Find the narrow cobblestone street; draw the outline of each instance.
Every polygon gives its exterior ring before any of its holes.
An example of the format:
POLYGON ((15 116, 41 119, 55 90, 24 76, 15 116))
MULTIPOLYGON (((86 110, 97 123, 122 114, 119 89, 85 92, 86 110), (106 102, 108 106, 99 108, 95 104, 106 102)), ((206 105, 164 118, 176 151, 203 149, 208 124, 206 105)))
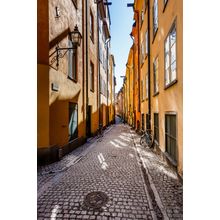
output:
POLYGON ((117 123, 106 130, 103 137, 98 139, 94 138, 65 157, 60 161, 53 164, 38 168, 38 219, 114 219, 118 220, 123 219, 182 219, 182 185, 174 172, 169 169, 159 157, 150 150, 143 149, 138 143, 139 137, 129 126, 121 123, 117 123))

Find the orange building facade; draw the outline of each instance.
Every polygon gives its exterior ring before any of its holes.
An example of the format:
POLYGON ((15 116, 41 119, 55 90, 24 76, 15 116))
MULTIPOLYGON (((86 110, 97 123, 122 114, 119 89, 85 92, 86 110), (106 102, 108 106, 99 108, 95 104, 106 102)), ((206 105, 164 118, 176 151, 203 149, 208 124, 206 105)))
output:
MULTIPOLYGON (((180 176, 183 176, 183 125, 182 121, 183 111, 183 25, 183 1, 163 0, 165 1, 153 0, 146 1, 142 0, 135 0, 133 9, 134 13, 134 22, 131 33, 134 39, 134 65, 133 69, 134 73, 134 90, 129 89, 130 93, 134 92, 134 102, 135 122, 134 124, 137 131, 145 131, 150 128, 154 136, 155 143, 155 148, 163 157, 169 163, 176 168, 180 176)), ((127 112, 125 117, 130 116, 127 112)))
MULTIPOLYGON (((104 99, 103 94, 107 94, 107 88, 102 86, 101 78, 105 80, 105 84, 109 84, 107 74, 109 67, 109 54, 105 51, 100 54, 100 45, 110 38, 110 19, 108 6, 102 0, 97 5, 93 0, 75 1, 76 0, 59 1, 45 0, 47 1, 38 0, 38 27, 37 31, 38 35, 37 74, 37 137, 38 159, 39 164, 49 163, 58 160, 63 156, 82 144, 90 137, 96 135, 98 130, 100 121, 105 121, 104 127, 109 125, 106 118, 107 112, 101 110, 102 105, 107 106, 106 96, 104 99), (78 34, 80 43, 73 44, 73 34, 75 30, 78 34), (101 54, 103 63, 101 64, 101 54)), ((109 44, 106 50, 110 50, 110 44, 109 44)))

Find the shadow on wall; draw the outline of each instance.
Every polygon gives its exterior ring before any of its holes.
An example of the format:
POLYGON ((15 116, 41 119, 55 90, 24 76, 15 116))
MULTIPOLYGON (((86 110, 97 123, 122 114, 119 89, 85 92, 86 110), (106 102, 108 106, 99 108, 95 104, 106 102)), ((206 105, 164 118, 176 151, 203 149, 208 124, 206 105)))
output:
MULTIPOLYGON (((50 115, 49 119, 50 123, 49 134, 49 140, 50 146, 42 147, 38 147, 37 157, 38 165, 50 164, 61 159, 65 155, 71 152, 71 151, 85 143, 87 138, 96 136, 98 132, 99 124, 99 112, 101 116, 100 119, 104 129, 107 127, 106 119, 107 121, 106 113, 107 105, 102 104, 100 110, 93 112, 91 112, 89 117, 90 119, 89 123, 88 123, 90 131, 90 135, 86 137, 86 122, 83 118, 83 112, 84 108, 78 107, 78 114, 77 119, 78 123, 77 130, 77 137, 72 140, 69 139, 69 120, 70 122, 69 115, 69 102, 75 103, 71 101, 55 101, 50 107, 50 115)), ((115 121, 109 121, 108 125, 113 124, 115 121)))

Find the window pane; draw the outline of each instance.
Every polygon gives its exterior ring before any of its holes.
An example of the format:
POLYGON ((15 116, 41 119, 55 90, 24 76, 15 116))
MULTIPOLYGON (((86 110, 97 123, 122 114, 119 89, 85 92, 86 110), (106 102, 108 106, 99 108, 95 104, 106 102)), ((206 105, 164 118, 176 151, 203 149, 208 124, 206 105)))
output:
POLYGON ((174 44, 171 48, 171 62, 172 64, 175 60, 176 62, 176 44, 174 44))
POLYGON ((165 81, 166 85, 168 85, 170 81, 169 78, 169 70, 168 68, 165 72, 165 81))
POLYGON ((72 78, 76 80, 76 76, 77 66, 77 53, 76 53, 72 55, 73 59, 72 57, 73 62, 72 67, 72 78))
POLYGON ((146 42, 145 41, 146 45, 146 51, 145 51, 147 55, 148 53, 148 32, 146 32, 146 37, 145 35, 146 39, 145 38, 146 42))
POLYGON ((69 103, 69 140, 71 140, 78 137, 78 111, 77 104, 71 103, 69 103))
POLYGON ((171 46, 176 42, 176 31, 175 26, 174 28, 171 32, 170 34, 170 38, 171 46))
POLYGON ((155 33, 158 27, 158 5, 157 0, 154 1, 153 12, 153 27, 154 33, 155 33))
POLYGON ((148 74, 146 74, 146 96, 148 99, 148 74))
POLYGON ((169 61, 170 63, 169 59, 169 55, 167 53, 165 56, 165 69, 167 70, 170 64, 169 61))
POLYGON ((168 36, 165 43, 165 53, 168 53, 169 51, 169 36, 168 36))
POLYGON ((171 66, 171 81, 175 80, 176 78, 176 62, 174 62, 171 66))
MULTIPOLYGON (((68 76, 72 78, 73 76, 72 71, 73 71, 72 67, 73 63, 72 64, 73 60, 73 50, 69 50, 68 53, 68 76)), ((72 47, 72 43, 69 39, 68 42, 68 47, 72 47)))

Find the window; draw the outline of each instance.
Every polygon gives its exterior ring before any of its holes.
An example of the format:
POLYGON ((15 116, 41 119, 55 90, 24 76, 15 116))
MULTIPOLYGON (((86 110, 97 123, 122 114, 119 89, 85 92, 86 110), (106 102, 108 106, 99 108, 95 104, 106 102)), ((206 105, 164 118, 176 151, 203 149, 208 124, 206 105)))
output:
POLYGON ((150 129, 150 115, 148 114, 146 114, 146 129, 150 129))
POLYGON ((159 143, 159 118, 158 113, 154 113, 154 140, 157 141, 158 145, 159 143))
POLYGON ((141 91, 141 100, 143 101, 144 100, 143 91, 143 80, 141 80, 141 89, 140 87, 141 91))
POLYGON ((154 62, 153 65, 154 80, 154 94, 157 94, 159 91, 158 75, 158 64, 159 66, 158 61, 158 57, 157 57, 154 62))
POLYGON ((90 64, 90 90, 94 92, 94 65, 91 61, 90 64))
POLYGON ((77 138, 78 136, 78 105, 74 103, 69 103, 69 141, 70 141, 77 138))
POLYGON ((168 35, 165 41, 165 56, 164 54, 165 60, 165 85, 166 87, 170 85, 171 83, 176 81, 176 28, 175 23, 168 35))
MULTIPOLYGON (((75 81, 77 80, 77 48, 74 52, 72 49, 68 51, 68 78, 69 78, 75 81)), ((68 47, 73 47, 72 44, 71 40, 68 40, 68 47)))
POLYGON ((141 120, 142 128, 141 128, 144 132, 145 128, 144 115, 145 114, 140 115, 142 116, 141 120))
POLYGON ((153 9, 153 35, 155 35, 157 31, 158 27, 158 0, 154 0, 153 9))
POLYGON ((177 148, 176 143, 177 145, 176 136, 177 136, 176 133, 176 115, 166 114, 165 117, 165 141, 166 151, 175 162, 177 161, 177 148))
POLYGON ((149 93, 148 88, 148 72, 146 75, 146 98, 148 98, 148 91, 149 93))
POLYGON ((90 37, 92 41, 93 43, 94 41, 94 17, 92 12, 90 9, 90 37))
POLYGON ((144 8, 141 12, 141 26, 143 24, 144 18, 144 8))
POLYGON ((145 63, 144 62, 145 55, 144 48, 144 40, 141 44, 141 64, 145 63))
POLYGON ((148 55, 148 32, 146 30, 145 39, 145 55, 148 55))

